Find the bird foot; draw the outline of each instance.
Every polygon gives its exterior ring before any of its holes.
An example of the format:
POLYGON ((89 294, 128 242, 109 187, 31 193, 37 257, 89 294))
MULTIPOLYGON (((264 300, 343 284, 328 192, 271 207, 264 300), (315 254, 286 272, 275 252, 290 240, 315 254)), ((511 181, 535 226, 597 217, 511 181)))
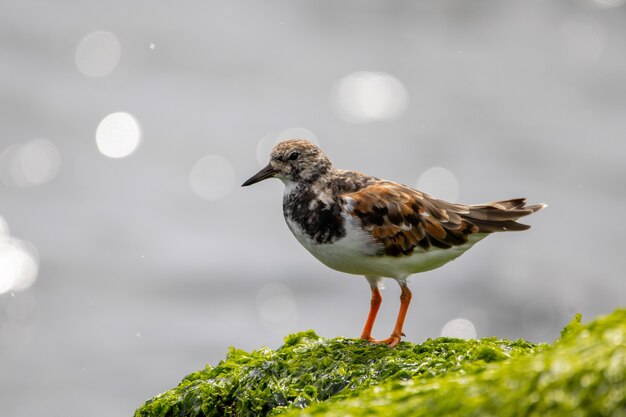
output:
POLYGON ((370 336, 363 337, 361 338, 375 344, 387 344, 389 348, 393 348, 397 345, 398 345, 401 340, 401 337, 406 335, 403 332, 399 335, 394 333, 389 337, 388 338, 379 340, 374 338, 370 336))

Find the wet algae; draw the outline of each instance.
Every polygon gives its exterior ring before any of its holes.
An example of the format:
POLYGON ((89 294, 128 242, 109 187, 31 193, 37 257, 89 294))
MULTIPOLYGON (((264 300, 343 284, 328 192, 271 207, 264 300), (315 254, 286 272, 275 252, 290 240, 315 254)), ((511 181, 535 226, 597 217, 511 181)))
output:
POLYGON ((264 348, 249 353, 232 347, 224 361, 189 375, 175 388, 149 400, 135 412, 135 417, 308 415, 313 416, 367 416, 409 415, 413 416, 476 415, 516 416, 521 415, 554 416, 626 416, 626 310, 619 310, 583 326, 578 315, 564 330, 560 339, 551 345, 493 339, 467 340, 440 338, 419 344, 403 342, 395 350, 354 339, 324 339, 309 331, 288 336, 283 346, 276 350, 264 348))

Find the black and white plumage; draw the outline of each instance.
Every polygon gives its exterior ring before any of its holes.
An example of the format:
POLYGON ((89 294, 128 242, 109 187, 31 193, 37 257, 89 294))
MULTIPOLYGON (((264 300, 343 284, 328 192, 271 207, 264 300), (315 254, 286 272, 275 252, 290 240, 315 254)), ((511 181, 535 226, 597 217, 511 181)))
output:
POLYGON ((411 296, 406 280, 409 275, 434 269, 455 259, 492 232, 527 230, 529 226, 517 223, 517 219, 542 209, 546 204, 529 205, 521 198, 476 205, 455 204, 434 198, 419 191, 395 182, 380 179, 357 172, 337 169, 318 147, 306 140, 289 140, 277 144, 271 152, 269 164, 242 185, 247 186, 272 177, 282 180, 285 185, 283 209, 287 225, 299 242, 320 261, 333 269, 366 277, 372 290, 371 310, 361 337, 368 340, 385 343, 392 347, 401 341, 403 323, 411 296), (378 287, 382 277, 394 278, 402 288, 400 313, 392 335, 383 341, 371 338, 371 331, 381 299, 378 287))

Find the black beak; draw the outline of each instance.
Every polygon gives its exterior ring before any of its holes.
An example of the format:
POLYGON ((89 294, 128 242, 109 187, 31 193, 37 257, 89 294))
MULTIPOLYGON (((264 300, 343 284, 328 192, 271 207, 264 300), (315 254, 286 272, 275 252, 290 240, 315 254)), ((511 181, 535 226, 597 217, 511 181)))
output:
POLYGON ((272 177, 278 172, 269 164, 262 169, 256 174, 243 183, 242 187, 251 185, 272 177))

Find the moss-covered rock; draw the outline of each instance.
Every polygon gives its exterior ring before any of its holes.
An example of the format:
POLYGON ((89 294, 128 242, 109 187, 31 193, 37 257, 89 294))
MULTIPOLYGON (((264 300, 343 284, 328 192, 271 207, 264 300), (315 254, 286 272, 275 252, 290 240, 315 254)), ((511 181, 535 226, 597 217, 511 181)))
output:
POLYGON ((314 416, 409 415, 496 415, 501 416, 534 415, 589 415, 626 416, 626 310, 619 310, 584 326, 580 325, 580 315, 564 329, 561 339, 551 345, 536 345, 527 342, 490 339, 464 340, 440 338, 419 344, 403 342, 395 350, 354 339, 323 339, 311 331, 288 336, 283 346, 275 351, 265 348, 250 353, 231 348, 226 359, 217 365, 188 375, 177 387, 148 401, 136 412, 135 417, 218 416, 310 415, 314 416))

